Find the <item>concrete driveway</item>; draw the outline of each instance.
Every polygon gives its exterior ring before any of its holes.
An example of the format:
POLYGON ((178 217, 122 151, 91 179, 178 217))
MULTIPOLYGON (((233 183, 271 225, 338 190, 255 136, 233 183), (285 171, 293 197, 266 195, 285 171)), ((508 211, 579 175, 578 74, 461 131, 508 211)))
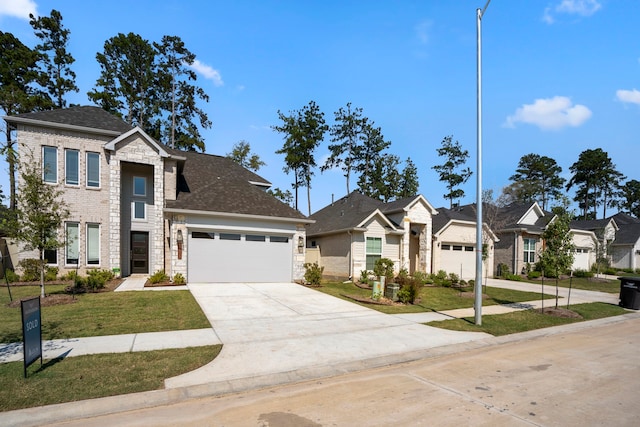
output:
POLYGON ((236 391, 244 389, 321 377, 418 359, 426 356, 431 348, 489 338, 489 334, 450 331, 426 326, 404 319, 388 315, 291 283, 233 283, 229 284, 194 284, 189 287, 224 346, 218 358, 199 369, 165 381, 165 387, 170 388, 204 385, 203 393, 236 391))

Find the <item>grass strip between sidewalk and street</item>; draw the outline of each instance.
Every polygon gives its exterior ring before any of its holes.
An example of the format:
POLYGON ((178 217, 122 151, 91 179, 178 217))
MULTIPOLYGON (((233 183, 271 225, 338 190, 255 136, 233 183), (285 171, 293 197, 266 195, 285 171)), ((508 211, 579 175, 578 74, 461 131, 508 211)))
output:
MULTIPOLYGON (((132 292, 110 292, 90 293, 75 295, 75 300, 70 303, 47 306, 43 305, 41 309, 43 339, 45 340, 139 333, 207 328, 211 327, 201 309, 189 291, 183 290, 132 292)), ((4 288, 0 290, 0 343, 22 342, 22 330, 20 305, 10 308, 7 290, 4 288)), ((11 290, 14 301, 33 296, 39 296, 40 286, 12 286, 11 290)), ((64 285, 46 285, 47 298, 65 297, 70 298, 64 291, 64 285)))
MULTIPOLYGON (((313 289, 388 314, 431 312, 474 307, 474 301, 473 294, 449 287, 431 286, 421 287, 419 299, 415 304, 380 305, 363 303, 348 297, 353 296, 362 298, 371 297, 373 290, 360 288, 351 282, 346 283, 340 282, 323 282, 321 286, 313 289)), ((487 297, 483 299, 483 306, 514 303, 536 300, 540 300, 541 294, 534 292, 525 292, 501 288, 486 287, 484 292, 487 297)), ((545 299, 556 299, 551 295, 545 295, 545 299)))
POLYGON ((41 368, 38 361, 28 368, 28 377, 24 379, 22 362, 0 363, 0 411, 5 411, 110 396, 162 389, 165 379, 192 371, 212 361, 220 352, 222 345, 207 346, 145 352, 119 353, 79 356, 60 359, 45 360, 41 368))
POLYGON ((595 302, 572 305, 568 306, 570 310, 580 315, 580 318, 559 317, 542 313, 537 310, 528 310, 516 311, 504 314, 482 316, 482 325, 476 326, 473 317, 430 322, 426 325, 450 330, 472 332, 484 332, 496 336, 500 336, 572 323, 626 314, 628 311, 618 306, 606 303, 595 302))
MULTIPOLYGON (((620 293, 620 281, 596 278, 572 277, 574 278, 563 277, 558 282, 559 287, 593 291, 609 293, 620 293)), ((544 284, 545 290, 552 287, 555 287, 556 283, 554 278, 544 278, 544 284)), ((534 280, 530 280, 525 278, 522 282, 535 284, 541 286, 542 282, 540 278, 534 280)))

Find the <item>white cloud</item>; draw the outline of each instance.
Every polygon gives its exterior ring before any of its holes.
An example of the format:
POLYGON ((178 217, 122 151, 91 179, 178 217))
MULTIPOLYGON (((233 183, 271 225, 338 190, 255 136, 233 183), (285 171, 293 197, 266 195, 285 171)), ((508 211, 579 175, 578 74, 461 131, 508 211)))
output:
POLYGON ((29 13, 33 14, 34 16, 38 16, 37 11, 37 7, 36 3, 32 0, 0 0, 0 16, 10 16, 19 18, 29 20, 29 13))
POLYGON ((416 25, 415 29, 415 33, 418 40, 420 44, 424 45, 428 44, 429 40, 429 36, 430 30, 432 26, 432 21, 425 20, 416 25))
POLYGON ((205 78, 213 81, 215 86, 223 86, 224 84, 221 75, 218 70, 215 69, 210 66, 203 63, 196 59, 190 67, 195 71, 200 74, 205 78))
POLYGON ((616 96, 618 100, 625 103, 629 103, 640 104, 640 91, 635 89, 631 90, 616 90, 616 96))
POLYGON ((562 0, 554 6, 547 7, 544 11, 542 20, 548 24, 553 24, 556 20, 555 15, 565 14, 568 15, 576 15, 584 17, 590 16, 597 12, 602 7, 598 0, 562 0))
POLYGON ((525 104, 521 107, 517 109, 513 115, 508 116, 503 126, 513 128, 518 123, 532 124, 543 130, 557 130, 568 126, 577 127, 583 124, 591 117, 592 113, 585 105, 573 105, 571 101, 568 97, 556 96, 555 97, 546 99, 536 99, 533 104, 525 104))

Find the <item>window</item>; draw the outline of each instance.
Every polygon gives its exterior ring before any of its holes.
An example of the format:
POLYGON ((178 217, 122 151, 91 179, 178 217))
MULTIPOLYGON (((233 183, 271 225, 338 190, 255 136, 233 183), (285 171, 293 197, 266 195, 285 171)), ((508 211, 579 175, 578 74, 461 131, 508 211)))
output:
POLYGON ((472 246, 465 246, 465 251, 469 252, 473 252, 474 251, 474 247, 472 246))
POLYGON ((90 187, 96 188, 100 187, 100 157, 99 153, 87 152, 87 163, 86 167, 87 171, 87 186, 90 187))
POLYGON ((527 263, 534 263, 535 261, 535 252, 536 240, 534 239, 529 239, 525 238, 524 240, 523 238, 524 246, 524 262, 527 263))
POLYGON ((442 250, 449 250, 451 249, 451 245, 447 244, 443 244, 441 247, 442 250))
POLYGON ((57 148, 48 146, 43 146, 43 178, 45 182, 53 183, 57 183, 57 148))
POLYGON ((133 215, 134 219, 140 219, 144 220, 146 217, 146 203, 143 201, 134 201, 133 204, 133 215))
POLYGON ((44 259, 46 264, 53 264, 53 265, 57 264, 57 252, 56 248, 51 250, 45 250, 44 253, 44 259))
POLYGON ((145 177, 141 177, 135 176, 133 179, 133 195, 137 197, 146 197, 146 179, 145 177))
POLYGON ((65 152, 65 183, 68 185, 79 185, 79 154, 78 150, 66 149, 65 152))
POLYGON ((266 240, 266 237, 263 235, 246 235, 245 238, 246 241, 263 242, 267 241, 266 240))
POLYGON ((378 237, 366 237, 366 269, 369 271, 373 271, 377 260, 381 259, 382 255, 382 239, 378 237))
POLYGON ((241 235, 239 234, 225 233, 220 233, 219 238, 220 236, 220 240, 238 240, 238 242, 241 238, 241 235))
POLYGON ((198 232, 194 231, 193 233, 192 231, 192 238, 199 239, 214 239, 215 235, 215 233, 205 232, 198 232))
POLYGON ((99 242, 100 234, 100 228, 99 224, 87 224, 87 265, 100 265, 100 246, 99 242))
POLYGON ((66 223, 66 248, 65 263, 70 265, 74 265, 78 264, 79 260, 79 223, 66 223))
POLYGON ((288 237, 278 236, 270 236, 270 242, 275 243, 288 243, 289 240, 288 237))
POLYGON ((462 251, 462 248, 464 248, 460 245, 453 245, 453 250, 456 251, 462 251))

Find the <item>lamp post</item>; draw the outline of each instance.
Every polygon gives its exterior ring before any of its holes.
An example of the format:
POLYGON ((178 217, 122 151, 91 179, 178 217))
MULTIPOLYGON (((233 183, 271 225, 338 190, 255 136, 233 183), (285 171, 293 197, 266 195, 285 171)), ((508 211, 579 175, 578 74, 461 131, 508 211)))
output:
POLYGON ((476 13, 477 35, 477 180, 476 209, 477 213, 476 222, 476 268, 474 288, 475 298, 474 304, 475 316, 475 325, 482 325, 482 255, 483 249, 482 232, 483 228, 482 201, 482 98, 481 75, 482 70, 481 61, 481 20, 491 0, 487 0, 483 9, 477 9, 476 13))

